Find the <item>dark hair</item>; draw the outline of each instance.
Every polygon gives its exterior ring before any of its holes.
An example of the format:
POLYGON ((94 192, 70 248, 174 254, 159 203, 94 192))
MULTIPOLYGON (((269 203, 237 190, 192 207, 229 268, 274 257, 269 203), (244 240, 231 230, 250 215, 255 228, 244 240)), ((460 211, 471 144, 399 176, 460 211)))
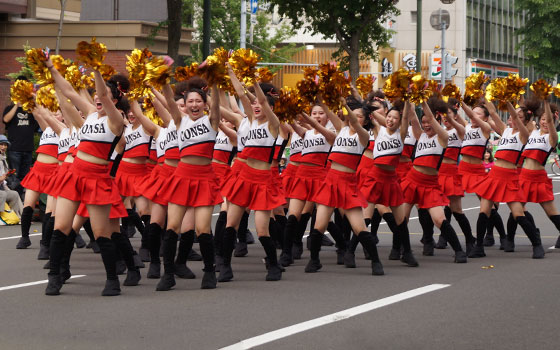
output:
POLYGON ((483 109, 485 116, 488 117, 490 116, 490 114, 487 108, 482 104, 478 104, 474 106, 473 111, 475 108, 479 108, 483 109))
POLYGON ((206 90, 208 86, 208 83, 202 78, 198 76, 193 77, 187 81, 186 86, 186 90, 182 91, 182 93, 184 97, 185 103, 189 93, 196 93, 200 95, 202 99, 206 104, 207 100, 207 95, 206 90))
MULTIPOLYGON (((267 99, 268 104, 272 107, 274 107, 275 102, 278 97, 278 91, 275 86, 269 83, 259 83, 259 85, 264 94, 267 99)), ((247 90, 253 94, 255 94, 254 86, 252 86, 247 90)))
POLYGON ((535 98, 530 98, 532 99, 526 99, 523 104, 523 105, 519 106, 522 111, 525 118, 525 121, 529 121, 536 117, 540 117, 542 113, 541 107, 540 109, 541 104, 539 100, 535 98))
POLYGON ((554 115, 555 113, 559 112, 559 107, 555 104, 551 103, 550 106, 551 111, 553 119, 555 118, 554 115))
POLYGON ((487 151, 490 155, 489 160, 489 162, 493 162, 494 160, 493 151, 492 149, 487 147, 485 151, 485 154, 487 151))
POLYGON ((105 84, 110 88, 113 99, 116 99, 118 103, 124 96, 128 92, 130 85, 129 81, 127 77, 121 74, 114 74, 105 84))
POLYGON ((116 108, 123 111, 126 114, 124 115, 128 114, 128 113, 130 109, 130 105, 129 100, 125 97, 123 98, 121 98, 115 105, 116 108))
POLYGON ((459 109, 460 103, 457 99, 453 98, 449 98, 447 102, 448 104, 449 109, 450 109, 456 114, 457 114, 459 109))
POLYGON ((375 101, 384 101, 385 99, 385 95, 382 90, 379 89, 377 90, 372 91, 367 95, 366 100, 368 103, 368 104, 375 101))
POLYGON ((27 77, 23 75, 18 75, 20 76, 17 76, 15 80, 17 81, 18 80, 28 81, 28 78, 27 77))
POLYGON ((187 85, 187 81, 183 81, 176 83, 174 88, 175 90, 174 100, 176 101, 180 99, 184 99, 185 97, 184 93, 186 92, 188 87, 187 85))
POLYGON ((378 109, 378 108, 374 106, 370 106, 370 105, 364 102, 361 102, 352 97, 348 97, 347 100, 348 107, 353 111, 358 109, 362 109, 365 119, 364 126, 363 124, 364 129, 369 130, 373 127, 373 124, 371 120, 371 115, 374 111, 378 109))
POLYGON ((436 118, 437 120, 437 113, 443 114, 447 114, 448 110, 448 104, 439 98, 437 97, 431 97, 427 102, 428 105, 430 109, 436 118))

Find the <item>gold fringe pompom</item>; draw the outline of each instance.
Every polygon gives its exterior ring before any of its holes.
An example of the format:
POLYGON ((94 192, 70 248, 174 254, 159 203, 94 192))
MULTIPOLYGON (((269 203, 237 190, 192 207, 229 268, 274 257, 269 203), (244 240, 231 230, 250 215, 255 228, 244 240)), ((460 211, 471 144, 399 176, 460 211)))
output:
POLYGON ((54 88, 54 84, 49 84, 51 85, 46 85, 38 89, 36 94, 36 98, 37 104, 48 109, 53 113, 58 111, 60 107, 59 108, 59 103, 54 88))
POLYGON ((247 86, 251 86, 255 83, 256 79, 257 68, 256 67, 260 59, 259 55, 251 49, 241 48, 233 52, 233 53, 229 59, 229 62, 232 68, 239 80, 247 86))
POLYGON ((484 95, 484 91, 483 86, 489 79, 482 70, 479 73, 473 74, 466 78, 465 83, 465 90, 463 99, 466 104, 472 107, 479 102, 484 95))
POLYGON ((10 86, 10 96, 11 100, 15 103, 20 104, 25 111, 30 112, 35 106, 34 95, 33 97, 34 89, 33 84, 29 81, 21 80, 17 80, 10 86))
POLYGON ((364 98, 365 99, 369 93, 373 90, 373 85, 375 81, 375 78, 370 74, 363 76, 359 76, 356 80, 356 87, 363 99, 364 98))
POLYGON ((76 54, 78 55, 78 60, 82 62, 87 66, 96 69, 104 63, 105 57, 107 53, 107 48, 105 44, 96 42, 96 38, 94 36, 91 42, 82 41, 78 43, 76 50, 76 54))
POLYGON ((180 66, 175 69, 174 78, 177 82, 186 81, 195 76, 198 74, 198 68, 199 64, 197 62, 193 62, 188 66, 180 66))
POLYGON ((267 83, 271 82, 276 74, 271 72, 268 67, 261 67, 257 69, 256 78, 259 83, 267 83))
POLYGON ((285 88, 280 89, 280 93, 275 103, 274 108, 274 112, 281 122, 288 123, 293 123, 296 119, 298 114, 302 112, 300 105, 300 98, 296 90, 288 87, 283 87, 285 88))
POLYGON ((553 91, 553 87, 544 79, 539 79, 530 86, 530 88, 538 99, 543 100, 547 100, 552 93, 553 91))

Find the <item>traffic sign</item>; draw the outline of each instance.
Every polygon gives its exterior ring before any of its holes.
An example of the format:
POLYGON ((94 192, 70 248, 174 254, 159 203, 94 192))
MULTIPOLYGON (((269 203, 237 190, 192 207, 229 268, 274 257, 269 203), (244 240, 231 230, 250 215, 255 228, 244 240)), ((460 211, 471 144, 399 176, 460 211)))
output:
POLYGON ((256 13, 258 10, 258 0, 250 0, 250 4, 251 14, 256 14, 256 13))

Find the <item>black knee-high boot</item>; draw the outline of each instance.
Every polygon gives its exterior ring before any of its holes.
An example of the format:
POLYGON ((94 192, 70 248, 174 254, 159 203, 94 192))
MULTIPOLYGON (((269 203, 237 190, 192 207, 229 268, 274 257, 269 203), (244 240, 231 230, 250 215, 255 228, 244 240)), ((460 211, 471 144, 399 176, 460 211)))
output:
POLYGON ((466 243, 470 243, 474 244, 475 240, 475 239, 472 233, 472 229, 470 223, 468 219, 464 213, 453 213, 453 215, 455 219, 459 225, 465 237, 465 239, 466 243))
POLYGON ((442 223, 440 228, 441 232, 449 243, 455 252, 455 260, 453 260, 457 263, 467 263, 467 256, 462 249, 460 242, 455 231, 451 225, 448 220, 444 220, 442 223))
POLYGON ((506 240, 504 246, 504 251, 507 252, 513 252, 515 248, 515 243, 514 243, 516 231, 518 226, 517 222, 513 216, 514 215, 510 212, 507 222, 506 226, 507 228, 507 233, 506 240))
POLYGON ((310 243, 309 247, 310 253, 310 260, 305 268, 305 272, 310 273, 316 272, 320 270, 322 266, 320 262, 319 255, 321 248, 322 233, 315 229, 313 229, 309 235, 310 243))
POLYGON ((112 232, 111 239, 114 243, 116 247, 118 252, 125 262, 127 266, 127 276, 122 285, 129 286, 137 286, 141 278, 139 268, 135 266, 134 257, 134 251, 130 242, 127 236, 121 232, 112 232))
POLYGON ((275 246, 276 247, 280 249, 281 245, 279 237, 279 227, 275 219, 271 217, 269 220, 269 234, 272 241, 275 246))
POLYGON ((285 267, 289 266, 293 263, 292 248, 294 240, 298 226, 298 221, 296 215, 290 215, 287 219, 284 231, 284 240, 283 249, 280 258, 280 264, 285 267))
POLYGON ((40 248, 38 256, 38 260, 48 260, 49 256, 49 252, 50 240, 51 240, 54 228, 54 217, 51 216, 51 213, 47 213, 45 216, 42 230, 43 230, 42 234, 42 238, 40 242, 40 248))
POLYGON ((411 267, 415 267, 419 266, 419 265, 412 252, 410 242, 410 237, 408 228, 407 224, 407 220, 403 220, 403 221, 398 227, 399 234, 401 242, 403 249, 403 253, 400 260, 406 264, 411 267))
POLYGON ((61 259, 60 271, 61 279, 63 283, 71 277, 70 266, 70 260, 74 245, 76 237, 77 236, 73 228, 70 233, 66 239, 64 246, 63 255, 61 259))
POLYGON ((152 279, 160 278, 161 268, 161 264, 159 256, 159 253, 161 245, 162 236, 163 228, 156 223, 151 223, 147 229, 147 233, 150 239, 150 262, 149 269, 147 274, 147 278, 152 279))
MULTIPOLYGON (((436 244, 434 248, 439 249, 445 249, 447 246, 447 242, 444 236, 440 234, 440 235, 436 244)), ((451 218, 451 209, 448 207, 450 206, 445 206, 444 209, 444 214, 447 220, 450 222, 451 218)))
POLYGON ((133 209, 127 209, 129 219, 129 223, 133 224, 142 235, 145 230, 144 224, 137 211, 133 209))
POLYGON ((141 248, 144 248, 149 249, 149 236, 147 233, 146 229, 149 225, 151 220, 151 215, 142 215, 140 218, 142 222, 144 230, 141 232, 142 236, 141 243, 141 248))
POLYGON ((280 215, 275 215, 275 218, 277 226, 278 241, 280 244, 280 246, 283 250, 285 240, 284 237, 285 228, 287 223, 287 219, 286 216, 280 215))
POLYGON ((394 231, 392 228, 391 231, 393 232, 392 243, 392 248, 389 256, 389 260, 399 260, 401 256, 401 239, 400 226, 396 224, 394 217, 392 213, 386 213, 382 216, 388 224, 391 229, 391 226, 387 220, 393 220, 395 227, 394 231))
POLYGON ((476 245, 468 256, 470 258, 474 258, 485 257, 484 246, 485 235, 488 227, 489 217, 485 213, 481 212, 479 215, 477 222, 477 230, 476 245))
POLYGON ((248 223, 249 213, 245 212, 244 213, 241 219, 237 233, 237 238, 240 243, 247 243, 247 233, 248 223))
POLYGON ((94 236, 93 231, 91 225, 90 219, 88 219, 84 222, 83 227, 90 240, 89 244, 91 249, 95 253, 100 253, 99 247, 94 236))
POLYGON ((222 257, 221 256, 223 255, 222 250, 222 246, 223 236, 227 219, 227 211, 220 211, 216 223, 214 235, 214 244, 216 256, 222 257))
POLYGON ((506 238, 506 234, 502 218, 497 209, 494 209, 492 214, 493 218, 494 226, 498 232, 500 239, 504 239, 506 238))
MULTIPOLYGON (((354 268, 356 267, 355 256, 355 251, 359 242, 359 237, 355 234, 353 234, 351 238, 349 243, 348 243, 346 252, 344 253, 343 262, 346 268, 354 268)), ((364 253, 368 251, 364 249, 364 253)), ((370 258, 368 252, 368 256, 371 260, 371 256, 370 258)), ((375 241, 374 239, 374 243, 377 244, 375 241)))
POLYGON ((379 226, 383 217, 377 209, 374 209, 374 211, 371 220, 371 227, 370 229, 371 235, 377 245, 378 241, 379 242, 378 236, 378 232, 379 226))
POLYGON ((426 209, 418 209, 418 213, 419 221, 421 225, 423 231, 423 235, 421 241, 423 243, 424 247, 423 251, 423 255, 428 256, 433 256, 434 252, 435 244, 433 237, 434 231, 434 224, 431 217, 430 212, 426 209))
POLYGON ((217 282, 215 273, 214 260, 215 255, 214 248, 214 239, 210 233, 201 233, 198 237, 199 247, 200 245, 200 250, 203 260, 204 266, 203 270, 204 272, 203 277, 201 283, 201 289, 212 289, 216 288, 217 282))
POLYGON ((529 219, 524 216, 519 216, 515 219, 522 228, 529 239, 533 247, 533 259, 543 259, 545 254, 540 237, 538 234, 537 229, 534 224, 531 223, 529 219))
POLYGON ((444 213, 445 217, 448 222, 452 222, 449 220, 451 220, 452 212, 451 208, 449 206, 445 206, 444 209, 444 213))
POLYGON ((229 281, 233 278, 233 274, 231 265, 232 255, 234 249, 235 243, 235 239, 237 235, 235 228, 231 227, 226 227, 224 231, 224 237, 222 246, 223 252, 223 259, 222 266, 220 266, 220 272, 218 278, 218 282, 225 282, 229 281))
POLYGON ((296 233, 294 239, 293 245, 292 252, 293 259, 297 260, 301 259, 301 256, 303 252, 303 245, 302 240, 308 225, 311 215, 310 213, 303 213, 300 217, 298 224, 296 233))
POLYGON ((343 224, 340 231, 342 235, 343 238, 347 241, 349 241, 352 233, 352 229, 348 219, 345 215, 342 222, 343 224))
POLYGON ((156 291, 166 291, 171 289, 176 284, 174 275, 175 273, 175 263, 174 261, 177 248, 177 244, 178 236, 176 232, 172 230, 167 230, 164 234, 162 245, 163 250, 163 254, 164 274, 161 278, 156 288, 156 291))
POLYGON ((367 250, 371 258, 372 264, 371 262, 372 270, 372 275, 384 275, 383 267, 380 261, 374 239, 368 231, 361 231, 358 235, 360 242, 366 251, 367 250))
POLYGON ((103 296, 115 296, 120 294, 120 286, 119 281, 117 275, 116 267, 117 255, 117 249, 114 243, 111 239, 104 237, 100 237, 96 239, 99 246, 103 263, 106 271, 106 275, 107 279, 104 289, 102 293, 103 296))
POLYGON ((179 241, 177 256, 175 262, 175 275, 180 278, 187 279, 194 279, 196 276, 187 265, 187 259, 193 245, 195 236, 195 230, 190 230, 186 232, 181 233, 179 241))
MULTIPOLYGON (((549 216, 549 218, 553 223, 558 231, 560 232, 560 215, 551 215, 553 216, 549 216)), ((560 235, 556 242, 555 247, 556 248, 560 248, 560 235)))
POLYGON ((259 241, 260 241, 266 254, 267 269, 268 271, 266 277, 266 281, 277 281, 281 279, 282 274, 282 270, 278 264, 276 252, 276 247, 272 241, 271 237, 261 236, 263 237, 259 237, 259 241))
POLYGON ((48 274, 48 284, 44 294, 49 295, 59 295, 63 283, 60 275, 60 271, 61 261, 64 253, 64 249, 67 236, 63 234, 60 230, 54 230, 49 249, 50 251, 49 264, 50 262, 50 270, 48 274))
POLYGON ((21 230, 22 236, 16 245, 16 249, 25 249, 31 245, 31 242, 29 238, 29 232, 31 224, 33 212, 33 208, 29 206, 23 208, 21 219, 21 230))
POLYGON ((328 224, 327 229, 335 241, 336 243, 337 251, 336 249, 337 255, 337 265, 344 265, 344 255, 346 251, 347 247, 346 241, 343 234, 335 223, 331 221, 328 224))

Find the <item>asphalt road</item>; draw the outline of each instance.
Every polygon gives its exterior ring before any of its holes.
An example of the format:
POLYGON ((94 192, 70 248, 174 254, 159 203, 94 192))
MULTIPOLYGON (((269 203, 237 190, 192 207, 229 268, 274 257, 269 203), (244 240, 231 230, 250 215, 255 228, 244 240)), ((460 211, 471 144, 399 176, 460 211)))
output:
MULTIPOLYGON (((303 273, 308 253, 285 273, 280 282, 264 282, 265 268, 261 261, 264 252, 258 243, 249 247, 249 257, 233 259, 234 281, 219 285, 216 290, 199 290, 202 262, 188 262, 198 278, 194 280, 177 280, 177 287, 171 292, 154 292, 157 281, 145 279, 146 269, 141 270, 144 277, 138 287, 122 287, 122 296, 110 298, 100 296, 105 277, 100 256, 85 249, 74 249, 71 265, 72 274, 85 276, 72 279, 63 288, 61 297, 44 296, 46 271, 41 268, 44 262, 36 260, 40 236, 31 237, 33 244, 28 250, 15 250, 20 226, 0 227, 0 349, 217 349, 230 346, 239 349, 253 347, 260 349, 556 349, 560 310, 558 295, 560 288, 560 253, 552 248, 559 234, 538 205, 528 205, 541 231, 547 255, 544 260, 531 260, 531 246, 522 231, 518 230, 515 253, 504 253, 496 246, 486 249, 487 258, 470 260, 468 264, 453 264, 451 249, 437 250, 434 257, 422 257, 418 220, 411 219, 412 244, 421 267, 409 268, 396 261, 388 261, 391 237, 385 224, 381 224, 379 249, 385 269, 386 276, 371 276, 369 262, 364 259, 360 250, 357 254, 358 269, 348 269, 335 265, 334 249, 326 247, 321 255, 323 270, 315 274, 303 273), (8 287, 31 282, 38 284, 6 289, 8 287)), ((476 197, 468 196, 463 200, 467 215, 474 228, 478 212, 476 197)), ((505 222, 508 212, 503 204, 499 210, 505 222)), ((560 180, 554 182, 555 192, 560 193, 560 180)), ((133 245, 139 247, 139 237, 134 237, 133 245)), ((36 224, 31 229, 40 232, 41 226, 36 224)))

